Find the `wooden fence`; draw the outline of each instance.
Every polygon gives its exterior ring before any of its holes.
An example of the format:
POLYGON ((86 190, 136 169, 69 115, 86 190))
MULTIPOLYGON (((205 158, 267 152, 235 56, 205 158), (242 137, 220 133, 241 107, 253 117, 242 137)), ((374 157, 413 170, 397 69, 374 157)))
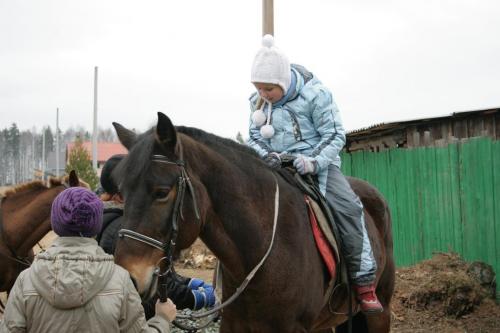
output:
MULTIPOLYGON (((342 169, 345 174, 365 179, 379 189, 389 202, 393 219, 394 250, 397 266, 407 266, 431 257, 435 251, 453 251, 459 253, 468 261, 480 260, 493 266, 498 277, 500 273, 500 141, 489 138, 475 138, 443 147, 429 147, 409 149, 394 148, 380 152, 361 151, 342 155, 343 162, 342 169)), ((499 286, 500 279, 496 278, 499 286)))

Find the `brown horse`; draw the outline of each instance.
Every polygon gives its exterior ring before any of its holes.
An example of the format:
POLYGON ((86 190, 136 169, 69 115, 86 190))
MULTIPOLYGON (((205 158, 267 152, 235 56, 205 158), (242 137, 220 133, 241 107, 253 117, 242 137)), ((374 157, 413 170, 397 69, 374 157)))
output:
MULTIPOLYGON (((251 281, 236 299, 223 310, 220 332, 311 332, 330 331, 333 326, 339 331, 346 331, 348 300, 345 291, 343 297, 329 302, 325 298, 330 280, 314 241, 302 192, 265 165, 252 150, 235 142, 192 128, 173 126, 169 118, 158 112, 158 126, 139 136, 117 123, 113 124, 122 143, 130 152, 113 174, 125 199, 124 224, 115 254, 117 263, 129 270, 141 295, 146 298, 156 291, 155 267, 166 262, 162 258, 174 248, 178 250, 189 247, 198 235, 221 262, 223 302, 240 291, 243 281, 249 281, 249 273, 262 262, 251 281)), ((390 304, 395 280, 392 247, 391 220, 387 203, 376 189, 360 179, 350 179, 351 185, 364 203, 366 223, 378 267, 377 276, 377 294, 384 307, 384 313, 366 316, 354 309, 353 332, 390 332, 390 304)))
POLYGON ((33 258, 33 247, 51 230, 50 218, 51 205, 56 196, 66 188, 70 186, 89 186, 80 181, 73 170, 69 176, 50 179, 47 183, 40 181, 35 181, 19 185, 6 191, 4 195, 0 197, 0 291, 10 291, 19 273, 30 265, 33 258))

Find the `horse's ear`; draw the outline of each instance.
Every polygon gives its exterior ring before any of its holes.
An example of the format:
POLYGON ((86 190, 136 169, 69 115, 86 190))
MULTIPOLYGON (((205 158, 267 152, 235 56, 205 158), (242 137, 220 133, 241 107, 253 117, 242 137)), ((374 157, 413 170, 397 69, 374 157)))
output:
POLYGON ((112 123, 114 127, 118 137, 123 146, 127 148, 129 151, 131 147, 132 147, 136 140, 137 136, 133 131, 129 130, 120 124, 115 122, 112 123))
POLYGON ((166 115, 161 112, 158 112, 158 122, 156 128, 156 137, 159 142, 164 146, 174 148, 177 142, 177 136, 175 128, 170 119, 166 115))
POLYGON ((79 186, 79 180, 77 174, 75 170, 71 170, 69 176, 69 185, 70 187, 74 187, 79 186))

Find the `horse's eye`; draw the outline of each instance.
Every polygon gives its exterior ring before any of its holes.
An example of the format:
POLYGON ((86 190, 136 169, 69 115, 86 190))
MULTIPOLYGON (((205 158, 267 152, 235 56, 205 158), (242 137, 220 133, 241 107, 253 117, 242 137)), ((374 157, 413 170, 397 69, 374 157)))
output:
POLYGON ((170 189, 162 188, 160 189, 156 189, 153 194, 154 195, 154 199, 158 201, 167 201, 169 192, 170 189))

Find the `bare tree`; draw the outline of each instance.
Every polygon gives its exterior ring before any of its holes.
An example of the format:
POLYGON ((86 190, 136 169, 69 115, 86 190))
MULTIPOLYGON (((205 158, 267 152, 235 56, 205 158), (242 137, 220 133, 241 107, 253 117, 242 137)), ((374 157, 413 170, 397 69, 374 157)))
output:
POLYGON ((102 129, 104 128, 99 128, 98 133, 98 141, 103 142, 115 142, 117 141, 117 137, 116 136, 115 131, 110 128, 102 129))

